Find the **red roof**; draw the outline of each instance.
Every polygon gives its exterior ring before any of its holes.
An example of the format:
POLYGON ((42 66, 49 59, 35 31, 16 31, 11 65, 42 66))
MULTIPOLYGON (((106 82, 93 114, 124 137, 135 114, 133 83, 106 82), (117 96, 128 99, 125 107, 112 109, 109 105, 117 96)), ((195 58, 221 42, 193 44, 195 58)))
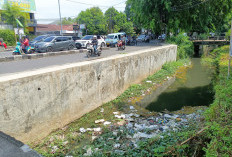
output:
MULTIPOLYGON (((60 25, 50 24, 37 24, 37 31, 40 32, 47 32, 56 31, 60 31, 61 26, 60 25)), ((63 25, 62 28, 64 30, 69 31, 73 31, 73 25, 63 25)))

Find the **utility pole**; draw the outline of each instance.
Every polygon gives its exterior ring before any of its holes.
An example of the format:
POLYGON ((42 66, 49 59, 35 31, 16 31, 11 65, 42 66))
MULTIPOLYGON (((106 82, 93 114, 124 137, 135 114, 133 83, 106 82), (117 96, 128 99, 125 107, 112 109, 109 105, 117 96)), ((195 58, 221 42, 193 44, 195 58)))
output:
POLYGON ((232 20, 231 22, 231 29, 230 42, 230 46, 229 59, 228 71, 228 75, 227 79, 229 79, 230 75, 230 66, 231 62, 232 50, 232 20))
POLYGON ((60 35, 64 36, 63 35, 62 24, 61 12, 60 5, 60 0, 58 0, 59 10, 60 22, 61 28, 60 35))
POLYGON ((110 33, 112 33, 112 14, 110 12, 110 33))

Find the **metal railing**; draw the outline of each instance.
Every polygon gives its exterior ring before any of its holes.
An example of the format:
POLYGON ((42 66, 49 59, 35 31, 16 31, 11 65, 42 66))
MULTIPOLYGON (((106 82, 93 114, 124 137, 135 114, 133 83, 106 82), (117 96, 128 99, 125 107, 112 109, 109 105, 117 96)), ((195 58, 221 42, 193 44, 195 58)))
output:
POLYGON ((225 41, 229 41, 228 37, 227 39, 226 36, 214 36, 212 37, 190 37, 190 40, 195 41, 203 41, 207 40, 214 41, 223 41, 221 40, 225 41))

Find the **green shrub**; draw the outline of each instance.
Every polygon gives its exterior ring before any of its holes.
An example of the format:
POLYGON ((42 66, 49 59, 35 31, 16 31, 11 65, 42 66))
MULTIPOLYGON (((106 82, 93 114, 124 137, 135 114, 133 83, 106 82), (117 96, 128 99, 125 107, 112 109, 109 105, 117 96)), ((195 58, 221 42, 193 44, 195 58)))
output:
POLYGON ((232 92, 231 94, 232 88, 232 79, 227 79, 228 65, 228 58, 229 46, 225 46, 219 48, 215 50, 207 57, 209 59, 203 59, 210 65, 218 72, 216 74, 215 72, 216 78, 214 82, 215 90, 215 100, 214 102, 205 113, 206 121, 209 128, 207 134, 207 138, 211 140, 204 149, 206 156, 232 156, 232 130, 231 126, 232 120, 232 92))
POLYGON ((4 30, 0 29, 0 38, 3 38, 4 42, 9 46, 14 46, 16 44, 14 31, 8 29, 4 30))
POLYGON ((210 35, 208 34, 207 34, 203 33, 205 34, 201 34, 197 37, 201 40, 207 40, 210 35))
POLYGON ((168 39, 167 40, 168 43, 174 44, 178 45, 178 52, 177 59, 183 59, 192 57, 194 53, 193 45, 192 41, 190 41, 188 36, 186 36, 182 33, 180 34, 176 35, 178 36, 173 36, 168 39))

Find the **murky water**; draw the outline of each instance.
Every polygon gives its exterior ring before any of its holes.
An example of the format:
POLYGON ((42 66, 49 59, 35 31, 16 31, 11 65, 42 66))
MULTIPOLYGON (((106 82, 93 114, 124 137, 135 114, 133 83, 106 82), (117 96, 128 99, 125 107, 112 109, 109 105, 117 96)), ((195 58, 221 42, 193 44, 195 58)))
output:
POLYGON ((163 86, 159 88, 150 95, 146 97, 139 103, 141 107, 144 107, 149 110, 158 112, 166 110, 170 111, 174 111, 179 110, 183 107, 186 106, 207 106, 213 102, 214 94, 212 91, 212 87, 211 83, 210 72, 208 68, 201 65, 200 60, 200 58, 193 58, 192 60, 192 64, 193 64, 192 68, 188 69, 186 75, 183 77, 176 78, 171 79, 167 82, 163 86))

